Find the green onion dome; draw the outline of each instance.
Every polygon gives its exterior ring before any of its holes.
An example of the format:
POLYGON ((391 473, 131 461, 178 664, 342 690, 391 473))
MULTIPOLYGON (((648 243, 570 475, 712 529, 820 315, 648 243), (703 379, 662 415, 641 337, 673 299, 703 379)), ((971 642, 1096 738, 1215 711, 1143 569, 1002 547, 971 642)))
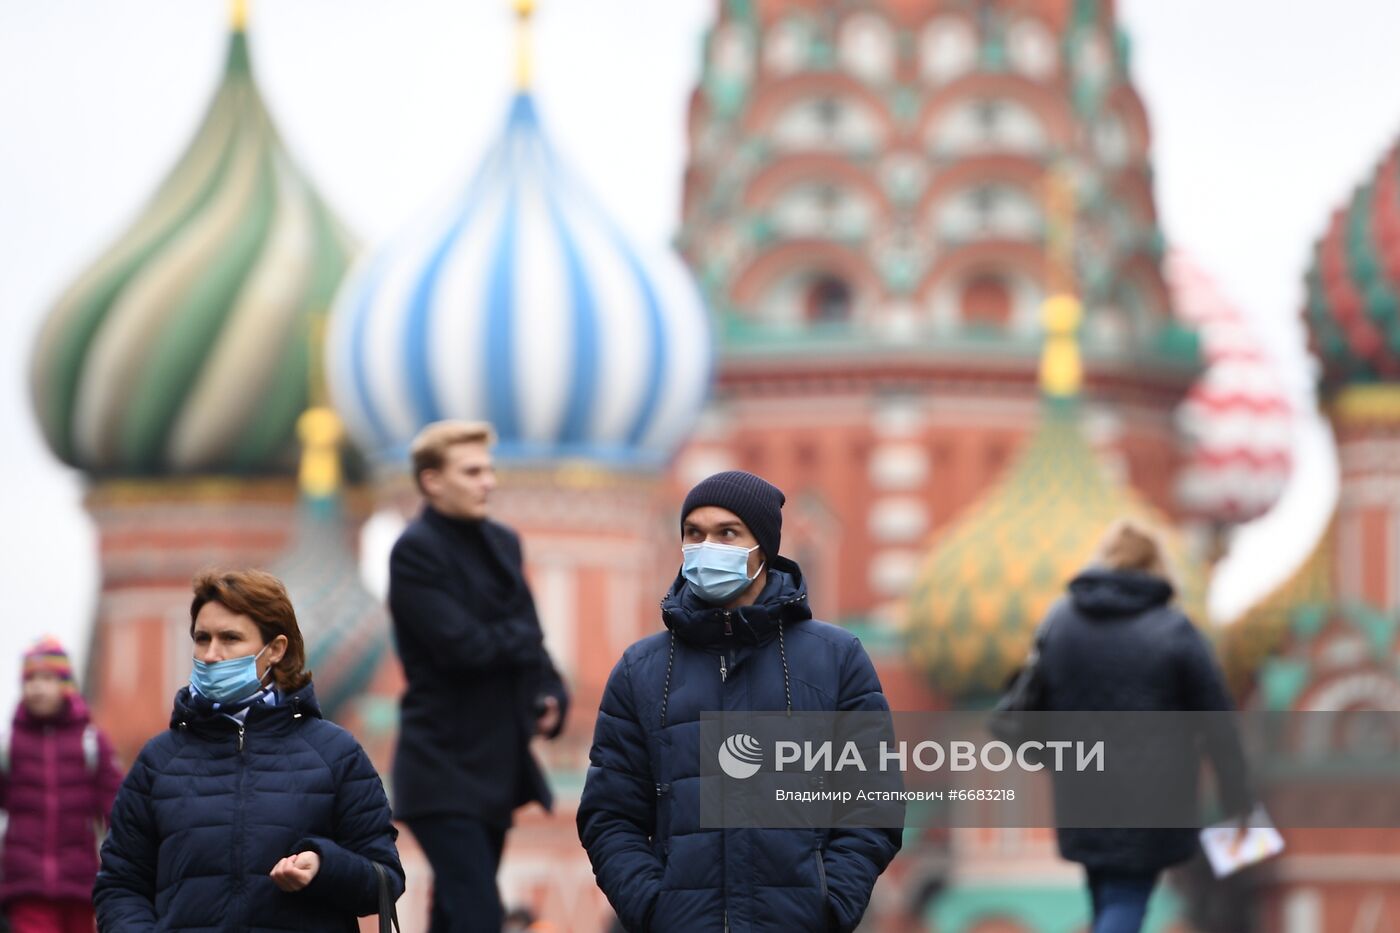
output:
POLYGON ((1116 519, 1133 518, 1161 534, 1178 592, 1178 604, 1199 624, 1204 624, 1205 578, 1199 566, 1189 561, 1182 541, 1167 518, 1133 490, 1110 479, 1083 434, 1074 404, 1048 403, 1040 425, 1002 480, 934 542, 906 604, 905 619, 912 659, 939 692, 952 699, 973 701, 995 695, 1027 656, 1035 630, 1051 605, 1065 594, 1066 584, 1089 563, 1103 534, 1116 519))
POLYGON ((291 474, 296 468, 295 423, 309 402, 310 347, 352 250, 350 239, 284 149, 254 81, 245 33, 235 21, 222 80, 195 137, 133 224, 61 295, 41 329, 32 364, 32 397, 46 441, 59 459, 94 475, 140 477, 180 474, 291 474))
POLYGON ((1321 362, 1323 388, 1331 392, 1351 384, 1400 381, 1400 142, 1389 150, 1372 173, 1335 214, 1314 249, 1313 258, 1304 278, 1307 292, 1304 313, 1313 350, 1321 362))

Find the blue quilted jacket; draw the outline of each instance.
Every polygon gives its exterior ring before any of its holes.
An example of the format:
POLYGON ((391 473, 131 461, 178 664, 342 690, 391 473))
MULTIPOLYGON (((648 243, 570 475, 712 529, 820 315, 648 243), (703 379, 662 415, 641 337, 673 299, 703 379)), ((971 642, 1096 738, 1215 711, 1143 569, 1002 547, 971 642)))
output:
POLYGON ((901 831, 869 829, 702 829, 699 825, 699 721, 702 710, 888 710, 874 666, 858 640, 840 627, 812 620, 802 574, 795 562, 779 557, 757 603, 728 612, 699 601, 679 577, 662 604, 667 630, 631 645, 611 673, 597 719, 588 774, 577 815, 578 828, 598 882, 627 931, 668 933, 852 930, 863 916, 876 880, 900 848, 901 831))
POLYGON ((403 891, 403 871, 398 857, 389 806, 379 776, 361 747, 347 731, 323 719, 310 684, 273 704, 250 707, 243 727, 183 687, 176 696, 170 729, 146 743, 117 796, 93 894, 100 931, 345 931, 357 929, 355 917, 377 911, 378 877, 373 862, 384 866, 394 899, 403 891), (268 874, 279 859, 306 849, 320 854, 320 871, 307 887, 293 894, 279 891, 268 874))

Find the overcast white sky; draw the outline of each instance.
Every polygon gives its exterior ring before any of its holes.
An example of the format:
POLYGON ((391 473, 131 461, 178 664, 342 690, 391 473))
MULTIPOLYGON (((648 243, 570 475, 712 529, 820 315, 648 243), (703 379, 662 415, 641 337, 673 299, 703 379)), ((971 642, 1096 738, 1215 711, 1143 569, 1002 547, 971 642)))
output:
MULTIPOLYGON (((27 397, 27 360, 35 328, 58 291, 127 223, 187 141, 218 77, 225 43, 225 0, 0 0, 0 438, 0 588, 6 596, 0 633, 0 710, 8 709, 16 694, 10 658, 40 633, 54 632, 83 652, 97 584, 93 533, 81 507, 81 480, 54 462, 38 439, 27 397)), ((1394 54, 1400 6, 1385 0, 1123 0, 1119 10, 1134 39, 1134 75, 1153 119, 1158 202, 1170 240, 1190 251, 1263 326, 1302 400, 1309 386, 1296 319, 1307 252, 1332 210, 1400 130, 1400 57, 1394 54)), ((464 178, 500 122, 510 89, 511 25, 508 0, 253 0, 251 35, 260 82, 286 140, 344 220, 368 243, 387 235, 464 178)), ((660 242, 674 233, 684 155, 684 109, 698 70, 699 37, 718 0, 542 0, 538 20, 538 98, 553 138, 625 227, 660 242)), ((1276 515, 1244 535, 1214 594, 1217 608, 1234 613, 1304 554, 1335 493, 1325 432, 1313 424, 1299 445, 1306 455, 1291 495, 1276 515)))

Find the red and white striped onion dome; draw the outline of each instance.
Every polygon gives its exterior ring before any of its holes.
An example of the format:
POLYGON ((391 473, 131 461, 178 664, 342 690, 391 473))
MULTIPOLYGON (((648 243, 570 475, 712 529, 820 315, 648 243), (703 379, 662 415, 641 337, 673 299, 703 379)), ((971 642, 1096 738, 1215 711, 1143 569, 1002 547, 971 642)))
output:
POLYGON ((1186 254, 1173 249, 1166 260, 1166 275, 1178 316, 1199 333, 1206 368, 1178 409, 1178 423, 1191 442, 1190 458, 1178 481, 1178 499, 1189 514, 1223 524, 1242 523, 1263 515, 1279 500, 1292 468, 1291 441, 1294 415, 1282 376, 1261 345, 1259 336, 1241 309, 1224 295, 1216 281, 1186 254))

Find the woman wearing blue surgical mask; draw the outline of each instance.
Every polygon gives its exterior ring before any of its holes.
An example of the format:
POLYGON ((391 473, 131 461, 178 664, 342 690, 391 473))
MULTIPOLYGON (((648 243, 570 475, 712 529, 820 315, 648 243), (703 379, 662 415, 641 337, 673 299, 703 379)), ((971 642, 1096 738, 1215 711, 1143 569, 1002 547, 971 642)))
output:
POLYGON ((176 694, 170 729, 149 741, 131 769, 116 799, 93 896, 100 930, 267 929, 310 931, 354 929, 355 917, 377 912, 381 885, 396 899, 404 885, 389 808, 378 774, 353 736, 321 718, 296 617, 282 583, 262 571, 207 572, 195 578, 190 631, 193 652, 190 683, 176 694))

